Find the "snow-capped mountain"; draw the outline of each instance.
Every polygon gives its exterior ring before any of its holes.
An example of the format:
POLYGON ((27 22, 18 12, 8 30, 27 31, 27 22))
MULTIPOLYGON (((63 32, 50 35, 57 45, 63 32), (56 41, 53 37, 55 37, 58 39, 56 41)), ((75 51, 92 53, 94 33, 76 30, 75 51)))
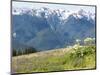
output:
MULTIPOLYGON (((54 9, 44 7, 36 9, 26 8, 13 8, 12 11, 12 15, 13 33, 13 43, 17 43, 15 42, 29 46, 34 47, 39 50, 45 50, 55 48, 60 48, 69 45, 73 45, 75 43, 75 39, 83 39, 87 37, 95 37, 95 13, 91 12, 87 12, 82 9, 75 11, 59 9, 54 9)), ((19 46, 18 44, 17 47, 19 46)))
POLYGON ((41 18, 42 15, 40 14, 44 13, 44 17, 47 18, 51 15, 54 14, 56 14, 59 18, 63 20, 67 19, 69 15, 72 15, 77 18, 82 18, 84 16, 88 18, 89 19, 93 19, 93 21, 95 17, 95 13, 91 12, 87 12, 82 9, 75 11, 66 10, 60 9, 52 9, 44 7, 38 9, 24 8, 13 8, 12 10, 12 14, 15 15, 29 14, 33 16, 33 15, 40 16, 41 18))

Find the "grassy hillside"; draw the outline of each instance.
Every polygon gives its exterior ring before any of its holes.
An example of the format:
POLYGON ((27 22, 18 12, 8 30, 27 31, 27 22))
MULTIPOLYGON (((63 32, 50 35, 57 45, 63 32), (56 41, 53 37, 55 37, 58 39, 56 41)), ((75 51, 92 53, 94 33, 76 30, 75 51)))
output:
POLYGON ((69 70, 85 69, 95 69, 95 65, 96 67, 95 62, 96 64, 95 59, 95 46, 78 46, 76 45, 70 48, 64 48, 51 50, 47 51, 34 53, 25 55, 18 56, 12 57, 12 72, 17 73, 23 73, 38 72, 47 72, 54 71, 69 70))

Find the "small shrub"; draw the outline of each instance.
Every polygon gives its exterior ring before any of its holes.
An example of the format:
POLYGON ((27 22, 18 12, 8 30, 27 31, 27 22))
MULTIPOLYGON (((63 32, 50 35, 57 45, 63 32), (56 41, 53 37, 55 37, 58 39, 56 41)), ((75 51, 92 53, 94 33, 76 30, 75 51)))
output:
POLYGON ((89 38, 84 39, 84 44, 87 45, 91 45, 95 42, 95 38, 91 38, 87 37, 89 38))

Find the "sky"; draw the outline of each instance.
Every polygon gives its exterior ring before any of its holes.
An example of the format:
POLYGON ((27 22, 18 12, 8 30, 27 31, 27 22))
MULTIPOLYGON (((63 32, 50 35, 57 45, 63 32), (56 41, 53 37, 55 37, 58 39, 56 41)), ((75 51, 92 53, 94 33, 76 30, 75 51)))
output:
POLYGON ((87 6, 73 5, 69 5, 65 4, 67 5, 59 4, 55 4, 41 3, 27 2, 19 2, 13 1, 12 3, 12 7, 25 8, 33 8, 37 9, 42 7, 46 7, 52 9, 62 9, 67 10, 76 11, 82 9, 88 12, 96 13, 95 12, 95 7, 93 6, 87 6))

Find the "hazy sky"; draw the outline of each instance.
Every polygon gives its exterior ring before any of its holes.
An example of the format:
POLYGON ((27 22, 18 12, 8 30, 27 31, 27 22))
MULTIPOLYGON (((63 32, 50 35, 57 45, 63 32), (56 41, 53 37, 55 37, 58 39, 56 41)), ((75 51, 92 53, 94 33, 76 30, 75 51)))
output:
POLYGON ((81 6, 77 5, 79 6, 75 5, 68 5, 54 4, 43 3, 39 3, 25 2, 17 2, 13 1, 12 4, 13 7, 28 8, 33 8, 37 9, 38 8, 45 7, 53 9, 63 9, 67 10, 76 11, 82 9, 88 12, 89 11, 93 13, 95 13, 95 7, 93 6, 81 6))

